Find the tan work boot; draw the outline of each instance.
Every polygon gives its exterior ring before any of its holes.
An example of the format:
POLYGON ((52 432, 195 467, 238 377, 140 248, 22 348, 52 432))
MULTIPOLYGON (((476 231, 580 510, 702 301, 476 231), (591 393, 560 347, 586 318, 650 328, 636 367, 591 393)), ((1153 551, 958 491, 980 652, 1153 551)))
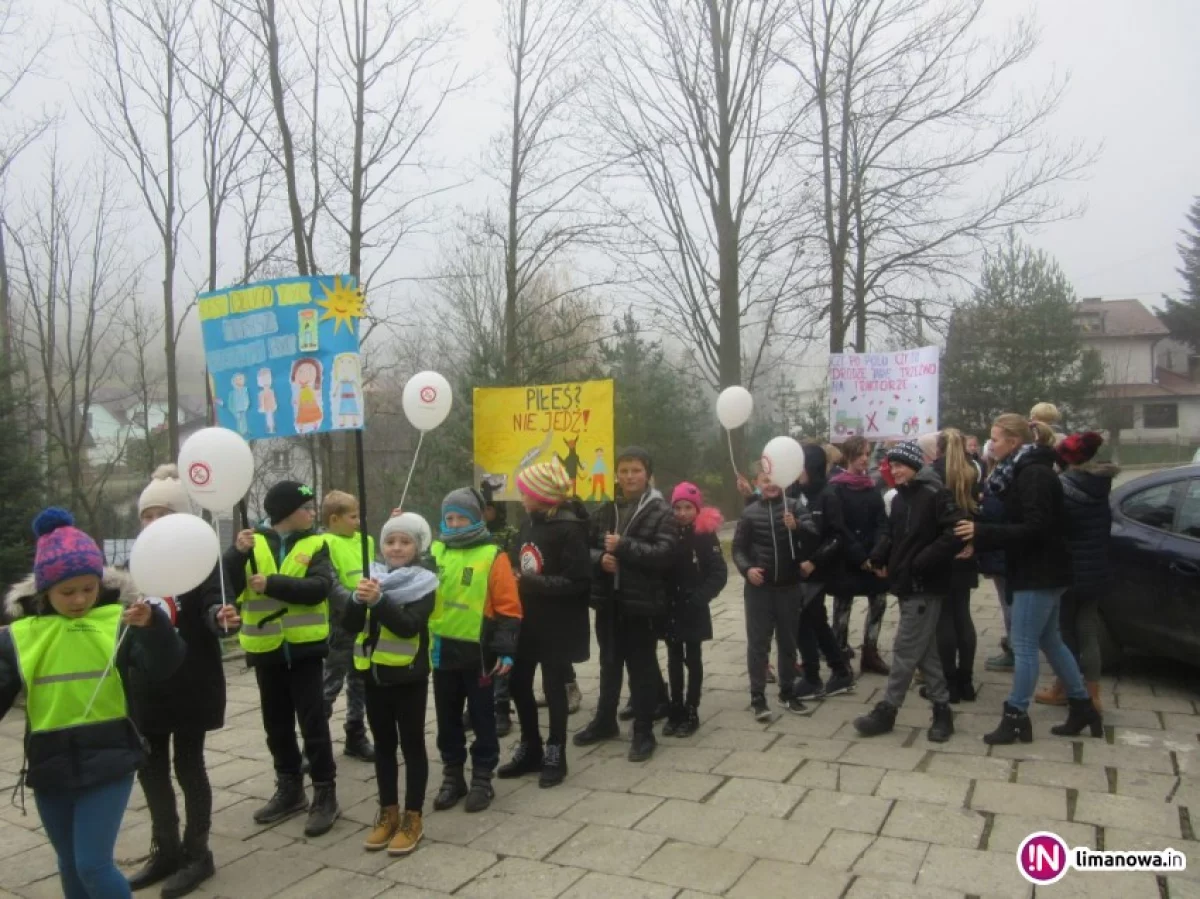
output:
POLYGON ((403 856, 409 854, 415 850, 423 835, 422 814, 418 812, 405 810, 398 829, 388 848, 388 855, 393 856, 403 856))
POLYGON ((1102 711, 1100 696, 1101 686, 1099 682, 1087 681, 1087 688, 1093 704, 1097 711, 1102 711))
POLYGON ((369 834, 364 843, 364 848, 369 851, 379 851, 387 848, 389 843, 396 834, 400 825, 400 815, 398 806, 380 807, 374 828, 369 834))
POLYGON ((1051 686, 1037 691, 1034 696, 1035 703, 1053 706, 1065 706, 1068 704, 1064 684, 1057 677, 1051 686))

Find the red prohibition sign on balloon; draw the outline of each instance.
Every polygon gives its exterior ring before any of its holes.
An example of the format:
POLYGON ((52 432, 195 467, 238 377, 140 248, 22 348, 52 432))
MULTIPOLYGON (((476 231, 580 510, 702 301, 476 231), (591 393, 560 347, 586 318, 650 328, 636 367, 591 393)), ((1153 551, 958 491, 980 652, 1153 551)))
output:
POLYGON ((437 397, 437 390, 432 386, 426 386, 421 389, 420 394, 420 399, 425 403, 433 403, 437 397))
POLYGON ((203 487, 207 485, 211 479, 211 469, 205 462, 195 462, 189 467, 188 474, 190 480, 193 485, 197 487, 203 487))
POLYGON ((770 476, 773 467, 770 458, 764 455, 761 459, 760 465, 763 474, 770 476))

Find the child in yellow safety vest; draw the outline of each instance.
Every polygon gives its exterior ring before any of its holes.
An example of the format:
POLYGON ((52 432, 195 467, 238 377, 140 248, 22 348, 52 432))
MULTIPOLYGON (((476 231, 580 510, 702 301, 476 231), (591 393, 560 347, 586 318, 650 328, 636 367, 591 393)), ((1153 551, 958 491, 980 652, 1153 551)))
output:
POLYGON ((368 560, 376 558, 374 540, 360 533, 360 507, 357 497, 342 491, 330 491, 323 500, 321 512, 331 559, 336 575, 335 589, 331 596, 331 638, 324 679, 324 698, 326 719, 331 718, 335 702, 345 682, 347 695, 346 704, 344 754, 364 762, 374 762, 374 750, 366 734, 364 690, 361 679, 347 678, 351 670, 355 633, 342 627, 342 619, 346 609, 346 601, 341 598, 350 596, 364 576, 364 541, 368 560))
POLYGON ((330 596, 335 580, 326 536, 314 530, 315 504, 312 488, 294 481, 283 481, 272 486, 262 502, 270 523, 258 529, 241 531, 225 556, 225 570, 238 599, 243 624, 238 638, 257 680, 267 741, 276 774, 276 791, 267 804, 253 815, 259 825, 272 824, 308 810, 305 836, 319 836, 329 831, 340 814, 335 789, 336 769, 323 699, 323 667, 330 640, 330 596), (304 743, 304 752, 310 764, 315 796, 310 807, 304 786, 301 754, 294 734, 298 723, 304 743))
POLYGON ((44 510, 33 523, 38 537, 32 602, 11 592, 7 611, 22 616, 0 635, 0 716, 8 712, 22 687, 26 690, 25 782, 32 788, 41 820, 56 852, 62 890, 66 899, 121 899, 132 895, 128 882, 113 860, 115 844, 137 770, 146 759, 141 740, 129 716, 127 694, 129 674, 135 668, 151 679, 168 679, 184 659, 184 647, 165 611, 115 586, 121 575, 105 571, 102 554, 93 540, 77 528, 65 509, 44 510))
POLYGON ((373 563, 368 579, 360 579, 353 591, 336 585, 334 597, 346 605, 342 625, 354 638, 352 679, 364 686, 367 719, 376 744, 375 765, 380 807, 376 823, 363 845, 370 851, 388 850, 390 855, 403 856, 413 851, 421 839, 423 811, 429 768, 424 735, 429 679, 429 618, 433 611, 438 581, 427 556, 432 540, 429 524, 419 515, 404 513, 385 522, 379 539, 384 564, 373 563), (404 754, 406 786, 403 810, 399 806, 397 747, 404 754))
POLYGON ((436 601, 429 623, 435 704, 438 722, 438 746, 444 767, 443 782, 434 801, 434 810, 448 810, 466 796, 465 811, 477 812, 488 808, 493 797, 492 779, 499 760, 499 744, 496 728, 493 678, 509 674, 523 614, 510 561, 490 537, 484 515, 484 499, 476 489, 464 488, 452 492, 443 500, 439 539, 431 548, 440 573, 436 601), (469 789, 463 773, 468 751, 463 720, 464 703, 472 721, 475 739, 471 747, 472 777, 469 789))

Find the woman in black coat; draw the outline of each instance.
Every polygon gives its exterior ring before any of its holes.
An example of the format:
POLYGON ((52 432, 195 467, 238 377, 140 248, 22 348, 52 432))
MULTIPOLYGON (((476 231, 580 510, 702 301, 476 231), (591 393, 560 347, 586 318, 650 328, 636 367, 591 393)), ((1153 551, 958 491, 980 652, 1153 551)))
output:
POLYGON ((710 604, 726 586, 729 571, 719 544, 718 531, 723 521, 718 509, 703 506, 702 492, 693 484, 685 482, 677 486, 672 495, 672 504, 680 535, 673 572, 669 586, 670 597, 666 624, 666 635, 671 706, 668 722, 664 725, 663 736, 692 736, 699 728, 698 709, 703 681, 702 642, 713 639, 710 604), (684 683, 685 666, 687 674, 686 697, 684 683))
POLYGON ((540 787, 551 787, 561 783, 568 771, 565 750, 568 711, 567 688, 572 664, 588 660, 590 648, 589 599, 591 584, 591 556, 588 544, 588 515, 582 503, 572 496, 574 483, 558 460, 525 468, 516 478, 528 516, 513 545, 513 569, 517 576, 523 614, 514 664, 509 677, 509 690, 520 722, 521 738, 510 763, 499 768, 497 774, 502 780, 540 771, 540 787), (548 740, 542 744, 533 681, 538 664, 542 666, 542 680, 550 718, 548 740))
MULTIPOLYGON (((172 677, 158 681, 136 671, 131 676, 130 691, 133 716, 148 745, 150 754, 138 775, 152 820, 152 847, 146 866, 130 878, 131 888, 139 890, 165 880, 163 896, 185 896, 216 872, 209 844, 212 808, 212 792, 205 765, 204 748, 206 732, 224 727, 226 692, 220 636, 235 632, 240 623, 230 589, 223 594, 219 565, 199 587, 179 597, 151 599, 166 609, 186 647, 184 662, 172 677), (184 797, 186 823, 181 841, 175 791, 171 776, 171 744, 174 740, 174 769, 184 797)), ((138 501, 142 528, 166 515, 191 511, 187 496, 173 466, 162 466, 138 501)))

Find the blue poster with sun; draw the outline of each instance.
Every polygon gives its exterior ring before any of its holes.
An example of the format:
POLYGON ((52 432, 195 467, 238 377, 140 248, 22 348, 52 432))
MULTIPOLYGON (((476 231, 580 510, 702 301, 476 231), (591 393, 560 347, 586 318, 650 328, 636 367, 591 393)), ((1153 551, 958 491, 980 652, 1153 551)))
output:
POLYGON ((359 351, 359 330, 366 303, 354 277, 345 275, 275 279, 198 295, 198 306, 208 373, 218 425, 237 431, 249 440, 277 437, 302 436, 331 431, 361 429, 364 425, 365 406, 359 351))

